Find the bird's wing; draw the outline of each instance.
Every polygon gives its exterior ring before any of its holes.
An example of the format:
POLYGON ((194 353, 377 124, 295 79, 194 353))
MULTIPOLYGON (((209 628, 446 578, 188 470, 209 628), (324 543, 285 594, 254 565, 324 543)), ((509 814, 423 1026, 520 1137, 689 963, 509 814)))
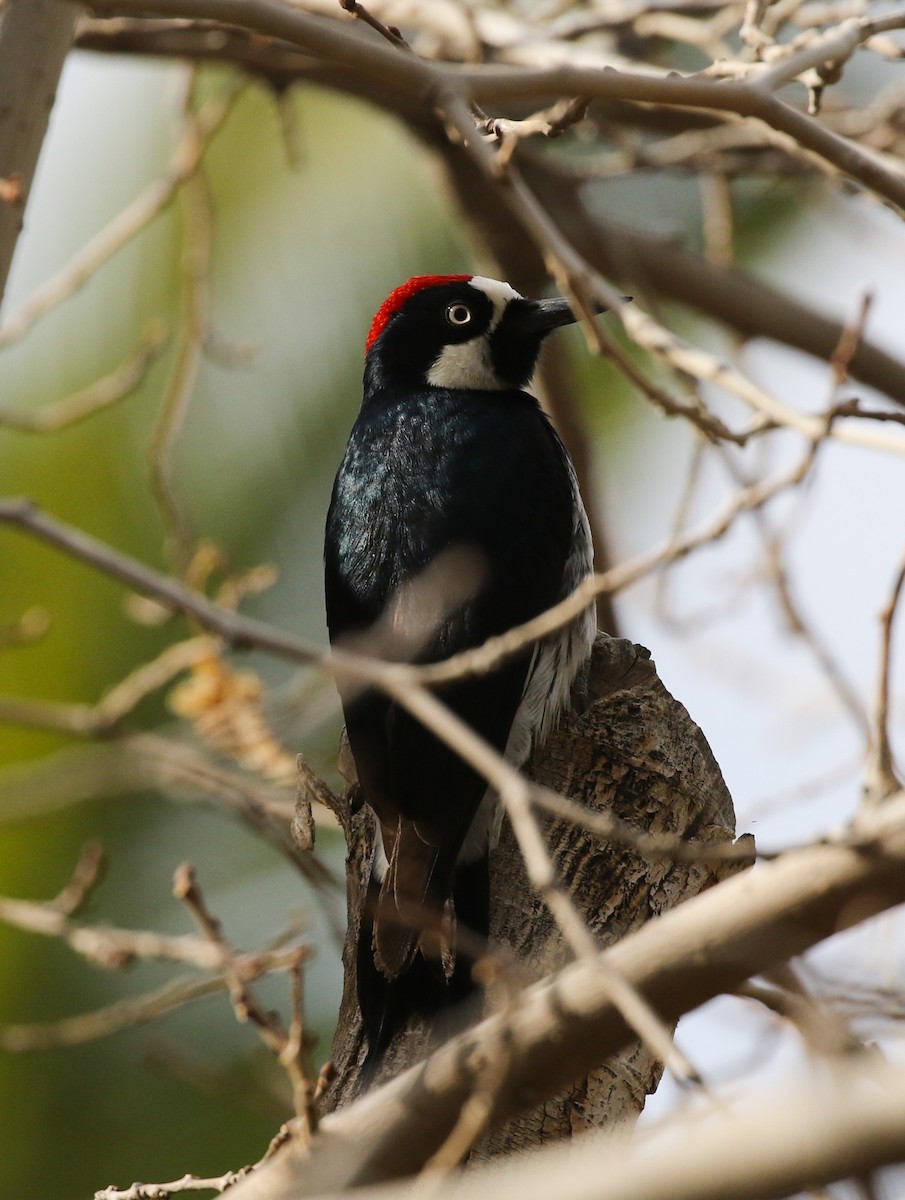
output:
MULTIPOLYGON (((374 943, 379 966, 391 977, 407 967, 417 946, 432 958, 450 957, 447 904, 452 890, 452 879, 459 852, 487 788, 485 779, 462 759, 458 751, 433 734, 396 703, 386 710, 386 789, 372 790, 367 797, 378 815, 388 864, 374 916, 374 943)), ((493 674, 457 683, 440 694, 451 710, 497 749, 503 750, 524 685, 528 661, 523 657, 493 674)))
MULTIPOLYGON (((331 640, 365 630, 386 612, 399 584, 428 569, 447 547, 477 549, 487 571, 474 596, 447 612, 432 635, 417 630, 418 661, 434 661, 471 646, 541 612, 559 598, 573 531, 571 484, 563 449, 531 398, 520 394, 488 395, 481 400, 480 426, 463 415, 463 400, 433 396, 432 422, 439 421, 435 408, 445 405, 453 415, 433 432, 436 446, 419 447, 425 461, 395 464, 407 487, 388 475, 379 489, 360 467, 361 454, 338 478, 328 523, 327 596, 331 640)), ((450 896, 457 857, 486 790, 485 780, 456 753, 396 703, 370 692, 356 697, 343 687, 347 732, 366 800, 378 816, 392 868, 376 902, 374 941, 386 965, 402 970, 417 941, 380 930, 398 926, 402 909, 420 908, 436 923, 450 896)), ((531 651, 485 675, 448 684, 439 694, 452 711, 500 752, 504 752, 512 723, 523 697, 531 651)), ((392 438, 383 445, 383 456, 395 452, 392 438)), ((368 452, 378 468, 382 460, 372 445, 368 452)), ((395 619, 404 623, 407 608, 397 607, 395 619)))

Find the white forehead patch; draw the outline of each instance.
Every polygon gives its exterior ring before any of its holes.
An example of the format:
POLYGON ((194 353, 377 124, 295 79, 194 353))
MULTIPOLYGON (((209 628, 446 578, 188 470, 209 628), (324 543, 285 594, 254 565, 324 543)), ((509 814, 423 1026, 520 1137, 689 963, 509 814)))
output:
POLYGON ((491 360, 489 339, 502 317, 507 305, 511 300, 520 298, 520 294, 507 283, 473 275, 468 284, 481 292, 492 302, 494 312, 489 325, 484 333, 466 342, 445 346, 428 371, 427 382, 434 386, 461 389, 488 390, 505 390, 513 385, 495 375, 491 360))
POLYGON ((491 322, 490 331, 495 328, 502 316, 506 306, 511 300, 521 298, 519 293, 507 283, 483 277, 473 276, 468 284, 483 292, 490 300, 494 307, 494 315, 491 322))

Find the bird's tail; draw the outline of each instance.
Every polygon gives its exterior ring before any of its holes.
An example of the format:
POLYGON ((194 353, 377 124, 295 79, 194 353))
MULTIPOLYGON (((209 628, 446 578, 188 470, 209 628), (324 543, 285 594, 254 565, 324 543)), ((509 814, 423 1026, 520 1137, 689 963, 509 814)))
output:
POLYGON ((444 1032, 451 1034, 457 1026, 458 1009, 463 1024, 475 1006, 463 1003, 477 992, 471 970, 477 949, 486 945, 489 917, 489 877, 488 858, 457 867, 451 880, 446 876, 442 889, 431 881, 421 904, 411 902, 411 894, 392 888, 390 870, 381 882, 372 873, 362 911, 357 948, 357 990, 363 1023, 368 1042, 367 1065, 374 1069, 394 1036, 415 1016, 431 1020, 444 1013, 444 1032))
POLYGON ((451 957, 452 923, 446 902, 450 892, 449 870, 441 860, 439 851, 421 838, 412 823, 401 821, 391 834, 384 829, 383 841, 388 857, 387 868, 376 899, 373 922, 373 946, 376 965, 388 979, 394 979, 410 968, 418 950, 426 958, 444 962, 451 957))

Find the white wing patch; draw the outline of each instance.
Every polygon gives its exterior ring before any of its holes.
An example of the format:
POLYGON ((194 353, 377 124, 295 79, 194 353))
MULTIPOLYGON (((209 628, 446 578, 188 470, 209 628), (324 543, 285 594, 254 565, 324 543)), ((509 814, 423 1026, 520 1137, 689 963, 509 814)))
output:
POLYGON ((494 310, 489 326, 484 333, 466 342, 448 345, 443 348, 427 373, 427 382, 434 386, 457 389, 504 390, 511 387, 511 383, 500 379, 493 370, 490 349, 490 337, 502 318, 505 309, 510 300, 520 298, 519 293, 505 282, 474 275, 468 285, 484 293, 491 302, 494 310))

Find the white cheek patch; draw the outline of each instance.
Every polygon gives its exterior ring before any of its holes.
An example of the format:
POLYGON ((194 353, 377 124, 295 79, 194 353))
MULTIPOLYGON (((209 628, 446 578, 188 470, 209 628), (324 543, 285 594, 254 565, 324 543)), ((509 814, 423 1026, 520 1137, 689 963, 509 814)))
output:
POLYGON ((500 379, 493 370, 490 358, 490 349, 486 334, 467 342, 445 346, 427 373, 427 382, 434 386, 456 389, 501 390, 511 385, 500 379))
POLYGON ((469 341, 445 346, 427 372, 427 382, 434 386, 458 389, 491 390, 504 390, 512 386, 510 382, 500 379, 493 370, 489 341, 490 337, 502 318, 505 308, 511 300, 521 297, 508 283, 474 275, 468 285, 480 291, 492 302, 494 312, 489 325, 484 334, 469 341))

